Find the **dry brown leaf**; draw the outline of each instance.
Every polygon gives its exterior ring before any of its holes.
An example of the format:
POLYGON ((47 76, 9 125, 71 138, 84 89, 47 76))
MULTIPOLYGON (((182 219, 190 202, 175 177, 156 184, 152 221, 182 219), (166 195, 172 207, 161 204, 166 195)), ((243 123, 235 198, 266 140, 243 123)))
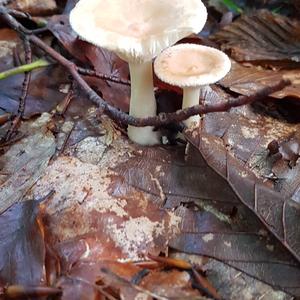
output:
POLYGON ((232 62, 232 66, 231 70, 225 78, 220 81, 220 84, 225 87, 230 89, 232 91, 242 95, 249 95, 253 94, 263 88, 271 85, 275 82, 278 82, 284 78, 294 81, 294 84, 285 88, 280 91, 270 95, 272 97, 280 99, 287 97, 291 97, 300 98, 300 84, 296 81, 299 76, 300 69, 292 70, 265 70, 260 67, 250 66, 246 67, 236 62, 232 62))
MULTIPOLYGON (((55 151, 55 142, 54 137, 50 131, 48 131, 47 126, 49 123, 50 114, 43 114, 40 118, 35 121, 28 124, 24 124, 20 129, 21 134, 26 136, 11 146, 6 153, 0 157, 0 213, 2 212, 16 202, 20 201, 27 192, 42 175, 50 159, 55 151), (30 132, 29 136, 26 135, 30 132)), ((53 189, 51 187, 46 194, 53 189)))
POLYGON ((210 38, 222 45, 221 48, 226 51, 230 51, 231 56, 238 61, 255 61, 259 60, 266 61, 290 60, 294 62, 300 62, 300 53, 299 49, 300 41, 300 22, 286 17, 274 14, 268 11, 263 10, 261 11, 256 11, 250 15, 243 15, 234 22, 224 28, 210 38))
POLYGON ((57 9, 57 5, 55 0, 19 0, 17 1, 12 1, 12 3, 8 6, 11 8, 22 11, 22 12, 26 12, 34 16, 50 15, 51 14, 55 13, 57 9))

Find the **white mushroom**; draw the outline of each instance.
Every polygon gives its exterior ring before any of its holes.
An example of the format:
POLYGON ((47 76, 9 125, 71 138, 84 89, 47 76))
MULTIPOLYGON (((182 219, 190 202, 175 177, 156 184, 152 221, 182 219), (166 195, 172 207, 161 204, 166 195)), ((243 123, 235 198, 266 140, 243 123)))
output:
MULTIPOLYGON (((163 81, 169 84, 183 88, 183 99, 182 108, 190 107, 199 104, 200 88, 201 86, 215 83, 224 77, 230 70, 231 66, 231 62, 228 56, 224 53, 214 48, 195 44, 180 44, 169 48, 162 52, 156 59, 154 65, 154 69, 157 76, 163 81)), ((200 117, 198 115, 189 118, 184 122, 188 126, 198 124, 200 117)))
MULTIPOLYGON (((82 39, 112 51, 129 63, 131 83, 130 115, 137 117, 147 117, 156 115, 156 102, 154 94, 152 68, 152 59, 164 49, 192 33, 197 33, 202 30, 207 18, 206 8, 200 0, 118 0, 80 0, 70 14, 70 22, 73 29, 82 39)), ((128 126, 128 135, 131 140, 143 145, 151 145, 159 143, 159 134, 153 131, 153 127, 138 127, 128 126)))

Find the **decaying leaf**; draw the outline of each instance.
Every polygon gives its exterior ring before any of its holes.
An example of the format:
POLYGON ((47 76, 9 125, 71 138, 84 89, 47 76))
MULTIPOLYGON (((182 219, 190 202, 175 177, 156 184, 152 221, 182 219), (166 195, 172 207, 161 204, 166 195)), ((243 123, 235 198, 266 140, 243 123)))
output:
MULTIPOLYGON (((32 76, 31 83, 29 87, 29 94, 27 98, 27 104, 25 107, 25 112, 24 116, 27 118, 45 112, 49 112, 56 107, 56 105, 64 99, 65 95, 60 90, 60 85, 68 82, 67 75, 60 66, 56 65, 57 66, 50 66, 43 69, 32 71, 32 76), (51 82, 48 78, 52 78, 51 82)), ((24 75, 23 74, 19 74, 0 81, 0 108, 11 113, 17 113, 24 75)), ((8 70, 13 66, 9 66, 8 70)))
MULTIPOLYGON (((12 145, 6 153, 0 157, 0 212, 2 212, 16 202, 20 201, 27 192, 35 183, 43 173, 55 151, 55 142, 54 137, 47 127, 50 115, 44 114, 34 122, 26 124, 20 128, 20 134, 25 136, 21 140, 12 145)), ((51 187, 47 193, 53 189, 51 187)))
MULTIPOLYGON (((241 202, 235 192, 225 180, 208 166, 196 149, 188 151, 189 155, 184 159, 184 148, 156 149, 146 149, 138 153, 125 163, 117 166, 113 169, 120 174, 128 184, 142 191, 147 191, 153 199, 169 208, 178 208, 174 211, 182 220, 179 233, 170 242, 171 246, 181 251, 200 254, 214 257, 227 263, 258 279, 296 295, 300 292, 300 281, 299 264, 278 241, 268 234, 265 228, 247 208, 241 202), (279 269, 287 276, 277 276, 279 269), (290 276, 291 272, 294 276, 290 276)), ((210 156, 205 156, 209 161, 217 158, 219 144, 215 144, 210 147, 210 156)), ((296 246, 295 239, 291 237, 288 241, 291 247, 296 246)), ((219 168, 223 166, 224 162, 220 158, 217 162, 219 168)), ((297 233, 299 229, 290 227, 297 233)), ((244 173, 242 173, 241 180, 245 179, 244 173)), ((297 216, 291 216, 295 222, 297 216)), ((231 164, 232 168, 236 170, 235 165, 231 164)), ((196 146, 198 140, 194 139, 196 146)))
POLYGON ((44 271, 45 249, 43 233, 43 230, 37 220, 37 218, 39 207, 39 201, 26 201, 16 204, 0 215, 0 285, 3 286, 12 284, 31 285, 38 285, 43 284, 45 277, 44 271))
MULTIPOLYGON (((299 69, 293 70, 265 70, 260 67, 250 66, 246 67, 236 62, 232 62, 232 66, 231 70, 225 78, 220 81, 220 84, 225 87, 230 89, 232 91, 242 95, 250 95, 265 87, 269 86, 283 79, 284 76, 293 76, 299 74, 299 69)), ((295 84, 287 87, 278 92, 274 93, 269 96, 281 99, 287 97, 291 97, 300 98, 300 84, 295 84)))
MULTIPOLYGON (((250 107, 245 107, 234 110, 229 113, 226 112, 206 115, 202 123, 202 131, 219 139, 220 143, 224 145, 229 153, 239 160, 245 171, 249 170, 271 187, 280 192, 283 197, 291 198, 299 203, 300 196, 299 191, 299 166, 297 162, 299 157, 299 147, 300 141, 298 124, 289 123, 282 118, 278 118, 272 117, 266 114, 255 114, 254 108, 250 107), (278 149, 271 153, 269 149, 272 142, 275 146, 277 145, 278 149)), ((215 97, 210 97, 210 101, 225 101, 221 99, 217 100, 218 96, 214 93, 215 97)))
POLYGON ((148 195, 127 185, 119 175, 109 170, 109 168, 121 161, 126 161, 128 156, 132 154, 133 148, 120 137, 112 142, 110 146, 105 144, 105 137, 101 140, 91 137, 85 139, 78 144, 69 149, 69 153, 75 154, 78 158, 72 157, 60 157, 47 168, 45 175, 36 185, 33 190, 35 196, 43 196, 51 187, 55 187, 55 193, 53 197, 45 202, 47 218, 47 229, 51 234, 53 241, 59 240, 58 248, 61 253, 74 251, 72 259, 119 259, 139 259, 149 252, 157 254, 161 251, 166 253, 168 240, 177 233, 180 219, 172 213, 160 209, 159 204, 151 202, 148 195), (92 150, 95 158, 98 154, 98 159, 92 159, 91 154, 92 150), (92 144, 93 139, 98 141, 92 144))
MULTIPOLYGON (((299 205, 291 200, 283 198, 279 193, 275 193, 272 189, 266 187, 256 181, 250 171, 247 172, 239 162, 227 152, 226 147, 217 139, 202 132, 200 136, 195 133, 191 139, 194 145, 198 147, 210 166, 214 168, 217 172, 229 182, 233 190, 239 197, 244 204, 251 209, 268 228, 289 250, 295 257, 299 257, 299 247, 298 249, 300 235, 299 226, 296 220, 299 218, 299 205)), ((290 286, 291 281, 287 281, 285 288, 292 287, 292 293, 299 293, 299 288, 294 289, 298 284, 290 286)), ((291 273, 295 274, 300 267, 293 262, 295 270, 291 273)), ((215 235, 207 236, 207 243, 213 239, 215 235)), ((197 249, 196 243, 191 242, 191 245, 197 249)), ((249 239, 244 245, 250 246, 249 239)), ((271 280, 271 274, 268 275, 266 279, 271 280)), ((300 278, 298 274, 295 278, 296 282, 300 278)), ((272 247, 270 249, 272 253, 276 248, 272 247)), ((283 265, 280 269, 281 275, 283 271, 283 265)), ((276 276, 277 272, 275 271, 271 273, 276 276)), ((229 246, 235 242, 229 242, 229 246)), ((264 252, 260 250, 261 256, 264 252)), ((187 243, 182 243, 182 245, 187 245, 187 243)), ((271 256, 267 255, 271 261, 271 256)), ((280 259, 284 257, 280 254, 280 259)), ((258 271, 254 273, 258 276, 258 271)), ((231 259, 237 259, 237 256, 231 259)), ((249 258, 246 262, 249 263, 249 258)), ((275 262, 275 267, 278 265, 275 262)), ((292 277, 288 276, 289 280, 292 277)), ((258 252, 254 251, 252 254, 258 252)))
POLYGON ((273 289, 268 285, 249 276, 243 272, 231 267, 227 264, 225 264, 220 261, 202 256, 189 254, 181 252, 173 252, 171 255, 189 261, 196 266, 202 266, 209 281, 213 282, 214 286, 222 297, 222 299, 238 300, 243 299, 257 299, 261 298, 267 300, 272 300, 276 299, 285 300, 291 300, 295 298, 277 289, 273 289), (204 260, 206 264, 202 264, 204 260))
POLYGON ((182 299, 196 299, 200 300, 205 299, 198 290, 192 287, 191 275, 185 271, 156 269, 157 270, 150 270, 137 266, 132 263, 123 263, 115 261, 84 262, 82 261, 74 266, 69 272, 69 276, 61 279, 58 285, 64 289, 63 300, 75 300, 84 298, 89 299, 99 299, 96 297, 106 297, 110 299, 120 298, 125 300, 138 299, 145 299, 149 300, 154 299, 166 300, 171 298, 182 299))
MULTIPOLYGON (((7 254, 0 261, 0 283, 40 284, 42 279, 48 281, 50 269, 43 273, 45 254, 40 225, 43 220, 46 234, 46 244, 51 245, 58 267, 50 283, 63 288, 63 299, 161 299, 174 298, 201 299, 201 293, 191 285, 195 283, 191 270, 164 269, 158 264, 153 271, 131 262, 145 259, 149 253, 153 255, 168 254, 169 246, 180 251, 213 257, 255 278, 300 298, 300 274, 299 261, 300 251, 299 204, 285 197, 291 193, 295 201, 299 198, 299 182, 291 180, 298 171, 297 162, 300 155, 299 137, 295 131, 296 126, 284 124, 279 131, 279 122, 228 113, 205 117, 199 129, 185 134, 190 144, 182 146, 145 148, 132 144, 105 118, 99 118, 94 109, 89 110, 78 94, 73 84, 74 100, 67 115, 53 117, 51 127, 57 138, 57 157, 48 164, 55 151, 54 137, 47 128, 50 116, 45 114, 39 119, 20 130, 25 136, 9 148, 1 159, 0 212, 21 199, 31 189, 28 197, 41 198, 55 188, 54 194, 43 203, 43 219, 37 224, 37 202, 23 202, 5 211, 0 217, 3 237, 0 252, 7 254), (271 173, 277 176, 288 174, 290 181, 276 187, 270 178, 271 173), (274 154, 281 156, 276 161, 268 144, 275 139, 274 154), (11 263, 14 257, 23 259, 11 263), (21 248, 26 250, 18 256, 21 248), (273 191, 277 188, 282 194, 273 191)), ((214 39, 223 43, 224 49, 230 49, 238 60, 281 60, 300 61, 298 46, 298 23, 262 11, 258 16, 244 16, 216 35, 214 39)), ((124 79, 128 79, 128 66, 114 54, 79 40, 69 26, 67 15, 51 16, 47 27, 80 66, 87 66, 99 73, 124 79)), ((63 97, 59 92, 60 83, 71 83, 56 65, 34 73, 26 108, 27 117, 53 108, 63 97), (48 77, 57 78, 57 83, 49 85, 48 77)), ((297 74, 297 70, 276 72, 243 67, 235 63, 232 73, 220 84, 235 92, 247 95, 282 78, 286 74, 297 74)), ((129 87, 94 78, 86 78, 88 83, 104 98, 123 110, 128 110, 129 87)), ((16 112, 23 74, 0 83, 5 87, 0 107, 7 111, 16 112)), ((45 4, 52 6, 54 2, 22 1, 16 5, 36 3, 33 13, 48 14, 45 4)), ((299 97, 299 86, 292 86, 272 96, 280 98, 299 97)), ((212 97, 208 89, 205 93, 206 101, 212 97)), ((8 47, 9 56, 14 47, 8 47)), ((223 91, 224 100, 229 96, 223 91)), ((75 4, 68 0, 68 6, 75 4)), ((218 297, 217 290, 211 288, 218 297)))
POLYGON ((1 67, 1 71, 10 67, 11 67, 12 62, 13 58, 13 51, 16 46, 20 43, 20 39, 19 39, 17 34, 14 30, 4 28, 0 30, 0 56, 1 60, 0 63, 1 67))
POLYGON ((232 58, 238 61, 252 61, 261 60, 265 61, 278 60, 290 60, 294 62, 300 62, 300 51, 299 53, 300 38, 299 34, 300 30, 300 22, 289 18, 271 13, 272 12, 261 10, 263 11, 256 11, 250 15, 244 15, 212 36, 211 38, 221 44, 221 48, 224 50, 229 50, 232 58))

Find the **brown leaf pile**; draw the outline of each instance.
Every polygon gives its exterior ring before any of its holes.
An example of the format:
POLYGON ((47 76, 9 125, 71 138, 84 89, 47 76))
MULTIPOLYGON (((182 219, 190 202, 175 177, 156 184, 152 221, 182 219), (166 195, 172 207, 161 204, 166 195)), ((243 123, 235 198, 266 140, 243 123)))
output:
MULTIPOLYGON (((16 141, 0 148, 3 154, 0 160, 0 255, 0 296, 19 298, 62 294, 60 299, 202 299, 206 297, 221 300, 222 296, 214 287, 218 282, 209 272, 205 273, 208 257, 226 264, 287 294, 280 294, 281 299, 291 299, 289 295, 300 298, 300 204, 300 187, 298 159, 300 155, 299 117, 295 123, 289 123, 285 116, 293 113, 290 105, 300 98, 300 88, 298 83, 272 95, 260 103, 228 112, 204 115, 198 128, 183 133, 187 143, 149 148, 141 147, 129 142, 122 129, 100 113, 89 103, 62 67, 56 64, 33 72, 25 112, 26 121, 21 125, 16 141), (202 263, 189 262, 171 258, 175 251, 198 255, 202 263), (282 102, 286 105, 283 113, 279 108, 282 102), (274 98, 286 100, 273 103, 274 98), (33 117, 43 113, 39 119, 33 117)), ((300 22, 265 11, 258 11, 254 14, 244 15, 213 35, 210 40, 218 43, 234 59, 231 73, 216 86, 202 90, 201 97, 207 103, 227 100, 234 94, 250 95, 288 75, 299 74, 300 22)), ((69 26, 67 15, 52 15, 59 10, 54 1, 15 1, 12 7, 41 16, 49 15, 47 26, 52 46, 81 66, 121 80, 128 80, 128 66, 114 54, 79 40, 69 26)), ((86 75, 86 80, 104 99, 123 110, 128 111, 130 86, 86 75)), ((23 50, 15 33, 6 29, 0 29, 0 67, 1 71, 23 63, 23 50)), ((17 113, 23 74, 0 81, 0 113, 17 113)), ((169 92, 165 86, 159 84, 159 110, 175 111, 182 97, 169 92)), ((264 297, 260 291, 254 291, 249 297, 264 297)), ((69 11, 75 1, 66 2, 65 10, 69 11)), ((177 132, 166 133, 174 139, 177 132)), ((193 37, 195 44, 204 41, 193 37)), ((37 49, 33 49, 38 58, 41 54, 37 49)))

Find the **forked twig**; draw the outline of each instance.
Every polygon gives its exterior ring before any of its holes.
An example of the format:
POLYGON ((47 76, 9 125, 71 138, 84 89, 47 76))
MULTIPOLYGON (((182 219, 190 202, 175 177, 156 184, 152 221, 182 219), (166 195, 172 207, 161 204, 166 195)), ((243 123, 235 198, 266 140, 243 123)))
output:
POLYGON ((25 35, 30 42, 41 49, 59 63, 66 68, 73 78, 82 89, 91 101, 97 105, 102 111, 114 120, 122 123, 126 125, 132 125, 138 127, 149 126, 153 126, 157 127, 175 122, 179 122, 187 119, 191 116, 199 114, 205 114, 213 112, 218 112, 227 111, 234 107, 252 103, 265 97, 272 93, 278 91, 291 84, 290 80, 282 80, 272 86, 263 88, 252 96, 242 96, 228 100, 228 101, 216 104, 197 105, 189 108, 183 109, 173 113, 161 113, 154 117, 144 118, 138 118, 131 116, 109 104, 96 93, 86 82, 79 73, 79 68, 73 63, 64 57, 46 44, 29 30, 23 27, 14 17, 9 14, 8 10, 4 7, 0 7, 0 17, 13 29, 21 34, 25 35))

